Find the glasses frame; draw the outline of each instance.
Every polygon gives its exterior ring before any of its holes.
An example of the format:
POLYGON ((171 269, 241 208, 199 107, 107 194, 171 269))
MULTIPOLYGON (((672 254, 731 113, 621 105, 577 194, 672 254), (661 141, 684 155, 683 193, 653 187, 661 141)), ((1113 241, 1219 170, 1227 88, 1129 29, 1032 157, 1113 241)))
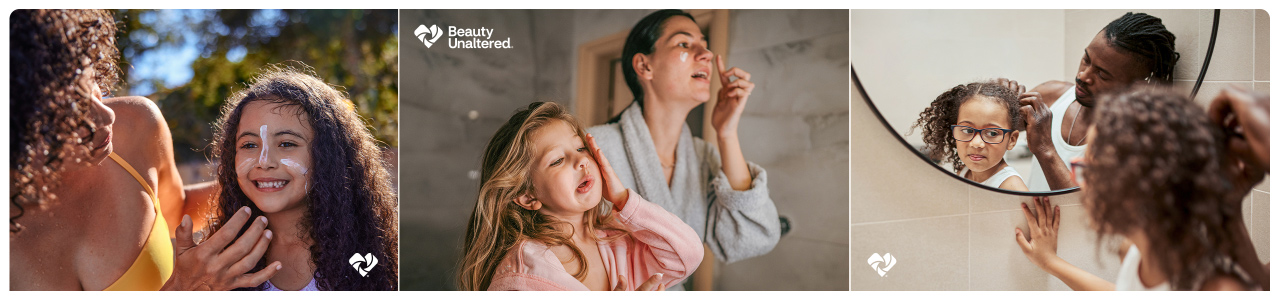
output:
POLYGON ((1069 167, 1071 172, 1071 176, 1072 182, 1076 184, 1079 187, 1085 187, 1085 179, 1083 175, 1088 169, 1088 165, 1084 161, 1084 157, 1078 157, 1071 160, 1069 167))
POLYGON ((952 125, 950 126, 952 138, 960 142, 969 142, 973 140, 973 138, 969 138, 968 140, 963 140, 955 135, 955 131, 956 127, 962 127, 972 129, 978 131, 978 133, 974 135, 979 137, 982 141, 988 144, 1000 144, 1007 137, 1009 133, 1016 131, 1017 130, 1002 128, 975 128, 970 126, 962 125, 952 125), (991 142, 981 135, 981 131, 996 130, 1001 132, 1000 139, 1002 140, 995 142, 991 142))
POLYGON ((943 167, 935 162, 927 155, 923 153, 914 145, 906 140, 890 123, 884 116, 868 94, 853 65, 850 65, 850 70, 852 85, 856 90, 857 96, 861 97, 863 102, 885 129, 892 133, 891 136, 918 158, 923 162, 947 176, 976 188, 1002 194, 1021 196, 1053 196, 1071 193, 1079 191, 1079 187, 1073 187, 1062 189, 1043 191, 1018 191, 1002 189, 989 186, 961 177, 953 171, 943 167))

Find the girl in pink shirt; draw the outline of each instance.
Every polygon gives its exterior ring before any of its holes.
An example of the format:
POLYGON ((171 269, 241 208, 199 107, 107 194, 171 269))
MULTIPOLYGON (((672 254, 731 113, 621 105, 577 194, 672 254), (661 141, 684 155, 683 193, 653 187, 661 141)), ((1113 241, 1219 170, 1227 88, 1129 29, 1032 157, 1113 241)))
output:
POLYGON ((459 279, 462 290, 661 290, 678 283, 694 271, 704 256, 701 242, 693 229, 675 216, 623 186, 594 142, 561 105, 550 102, 537 102, 516 113, 497 132, 487 146, 483 160, 479 196, 469 224, 459 279))

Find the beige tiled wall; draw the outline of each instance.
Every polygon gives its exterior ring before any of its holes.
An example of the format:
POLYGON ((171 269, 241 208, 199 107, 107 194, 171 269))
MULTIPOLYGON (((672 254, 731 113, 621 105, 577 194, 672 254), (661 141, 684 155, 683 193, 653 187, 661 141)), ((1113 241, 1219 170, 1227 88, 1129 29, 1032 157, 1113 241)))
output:
MULTIPOLYGON (((855 290, 1061 290, 1068 288, 1058 280, 1039 270, 1025 258, 1014 239, 1014 227, 1027 228, 1019 203, 1029 203, 1030 197, 1015 197, 983 190, 958 181, 928 165, 903 147, 888 130, 853 130, 851 140, 851 223, 850 234, 851 288, 855 290), (899 261, 881 278, 866 262, 873 253, 882 254, 890 253, 899 261)), ((1087 226, 1076 195, 1052 197, 1054 202, 1062 205, 1064 220, 1060 230, 1059 254, 1064 258, 1093 273, 1112 280, 1119 260, 1096 246, 1096 237, 1087 226)), ((855 90, 855 96, 851 101, 851 122, 853 128, 884 128, 855 90)))
MULTIPOLYGON (((1020 203, 1029 203, 1030 198, 1005 195, 969 186, 933 168, 903 147, 889 130, 873 130, 883 126, 855 89, 852 93, 850 116, 851 130, 850 283, 852 290, 1068 290, 1065 284, 1040 270, 1027 260, 1014 240, 1014 227, 1027 228, 1020 210, 1020 203), (883 278, 866 263, 873 252, 882 255, 890 252, 898 261, 883 278)), ((1264 10, 1224 10, 1211 69, 1197 99, 1203 103, 1227 84, 1238 84, 1269 92, 1267 33, 1270 19, 1264 10)), ((1105 279, 1114 280, 1120 262, 1111 240, 1099 241, 1087 222, 1077 194, 1052 197, 1053 202, 1062 206, 1062 220, 1058 253, 1066 260, 1105 279)), ((1212 10, 1148 11, 1163 18, 1177 36, 1182 57, 1174 77, 1190 91, 1189 83, 1199 71, 1212 22, 1212 10)), ((1065 78, 1072 78, 1083 45, 1110 20, 1122 15, 1124 11, 1069 11, 1065 12, 1065 44, 1067 56, 1065 78)), ((1267 178, 1246 200, 1247 223, 1263 263, 1269 262, 1269 182, 1267 178)))
MULTIPOLYGON (((1012 78, 1031 88, 1041 82, 1058 79, 1063 70, 1061 66, 1053 63, 1063 57, 1063 10, 853 10, 850 14, 851 60, 877 105, 898 133, 906 134, 923 109, 941 93, 958 84, 1001 77, 1012 78)), ((903 136, 914 145, 924 145, 917 129, 915 134, 903 136)))

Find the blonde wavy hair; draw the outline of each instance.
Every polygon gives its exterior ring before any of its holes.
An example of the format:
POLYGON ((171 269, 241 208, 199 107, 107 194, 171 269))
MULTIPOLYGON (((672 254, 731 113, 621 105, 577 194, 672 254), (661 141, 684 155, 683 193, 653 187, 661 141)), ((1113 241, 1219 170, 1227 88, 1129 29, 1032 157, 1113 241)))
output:
MULTIPOLYGON (((521 207, 513 201, 520 196, 533 193, 535 188, 531 179, 532 161, 535 155, 532 137, 538 130, 556 121, 564 121, 581 137, 586 137, 585 131, 563 107, 553 102, 534 102, 524 109, 517 111, 493 136, 487 146, 483 157, 481 183, 476 204, 470 219, 464 245, 464 256, 460 266, 459 281, 461 290, 486 290, 492 281, 493 275, 504 256, 523 240, 530 240, 544 243, 549 246, 565 245, 571 249, 579 266, 579 271, 572 275, 582 281, 587 275, 587 267, 582 251, 571 241, 572 233, 559 230, 569 224, 551 216, 521 207)), ((599 230, 610 230, 624 233, 608 237, 606 241, 625 236, 629 232, 613 219, 611 203, 601 200, 596 209, 587 210, 585 230, 592 232, 599 230)))

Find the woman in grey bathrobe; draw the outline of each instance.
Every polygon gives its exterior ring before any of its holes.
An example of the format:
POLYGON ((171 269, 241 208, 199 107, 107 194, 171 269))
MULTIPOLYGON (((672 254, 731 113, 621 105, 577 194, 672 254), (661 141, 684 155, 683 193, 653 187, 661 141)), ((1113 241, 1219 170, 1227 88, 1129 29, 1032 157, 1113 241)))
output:
POLYGON ((679 10, 662 10, 645 17, 630 32, 623 50, 623 74, 636 100, 611 122, 588 129, 611 162, 624 185, 678 216, 696 230, 719 261, 732 262, 769 253, 780 237, 780 226, 776 208, 768 193, 765 169, 744 159, 739 142, 738 123, 754 84, 749 81, 750 74, 738 68, 724 69, 722 59, 707 49, 707 42, 691 15, 679 10), (690 111, 710 99, 711 72, 716 72, 722 85, 711 119, 718 137, 714 145, 693 137, 685 121, 690 111))

